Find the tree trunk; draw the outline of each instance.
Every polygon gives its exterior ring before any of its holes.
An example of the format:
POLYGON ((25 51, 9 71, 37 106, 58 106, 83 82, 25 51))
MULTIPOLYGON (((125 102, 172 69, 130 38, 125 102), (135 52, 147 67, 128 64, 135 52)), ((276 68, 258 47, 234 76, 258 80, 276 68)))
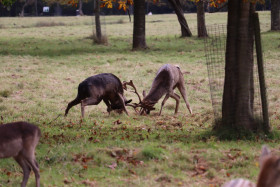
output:
POLYGON ((37 4, 37 0, 34 1, 35 5, 35 16, 38 16, 37 4))
POLYGON ((101 29, 100 14, 100 1, 98 0, 93 1, 95 2, 95 16, 96 32, 96 37, 99 43, 100 41, 101 43, 102 34, 101 29))
POLYGON ((205 17, 204 4, 204 0, 199 0, 197 3, 197 25, 198 33, 198 37, 206 37, 208 36, 207 33, 205 22, 205 17))
POLYGON ((146 44, 145 33, 145 0, 138 0, 134 1, 134 16, 133 35, 133 49, 143 49, 147 48, 146 44))
POLYGON ((271 30, 278 31, 280 31, 280 11, 279 13, 280 9, 280 0, 271 0, 271 30))
POLYGON ((22 8, 20 15, 20 17, 24 17, 24 10, 27 5, 28 5, 28 1, 30 0, 25 0, 25 2, 22 8))
POLYGON ((255 10, 253 5, 242 0, 228 0, 228 17, 226 53, 226 59, 225 76, 222 111, 222 115, 223 123, 220 125, 230 126, 237 129, 256 130, 257 127, 253 117, 254 86, 253 81, 253 44, 254 40, 252 15, 255 10))
POLYGON ((82 0, 79 0, 79 15, 82 16, 84 15, 82 8, 83 4, 82 0))
POLYGON ((168 0, 171 5, 173 8, 176 14, 181 27, 181 37, 191 37, 192 35, 192 34, 189 28, 186 20, 184 16, 184 13, 182 7, 181 0, 168 0))

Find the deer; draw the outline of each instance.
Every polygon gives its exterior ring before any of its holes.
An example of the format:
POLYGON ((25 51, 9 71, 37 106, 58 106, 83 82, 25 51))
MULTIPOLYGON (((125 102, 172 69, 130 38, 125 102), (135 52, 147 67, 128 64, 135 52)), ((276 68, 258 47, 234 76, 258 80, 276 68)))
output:
POLYGON ((25 187, 28 181, 29 176, 32 168, 35 175, 36 183, 36 187, 40 187, 40 181, 39 166, 36 160, 35 155, 35 149, 39 141, 41 134, 40 129, 36 126, 27 122, 14 122, 0 125, 0 158, 6 158, 13 157, 23 170, 23 179, 20 187, 25 187))
POLYGON ((262 148, 262 153, 261 153, 259 161, 260 165, 260 172, 258 177, 257 184, 245 179, 235 179, 228 182, 221 187, 279 187, 280 185, 280 157, 278 156, 272 155, 268 147, 264 145, 262 148))
POLYGON ((161 115, 163 107, 165 103, 169 97, 173 98, 176 102, 175 113, 176 115, 178 112, 180 96, 175 93, 174 94, 174 89, 177 87, 183 98, 190 113, 191 114, 192 114, 192 110, 189 103, 187 99, 186 91, 184 83, 184 78, 183 74, 180 69, 179 66, 175 66, 170 64, 165 64, 159 69, 154 79, 150 90, 147 96, 145 91, 143 91, 143 95, 144 97, 142 101, 141 98, 138 92, 137 91, 135 86, 132 81, 128 82, 124 82, 124 87, 125 89, 127 84, 128 85, 133 87, 135 91, 134 91, 138 96, 139 100, 138 104, 134 103, 133 105, 127 105, 135 108, 140 107, 141 107, 140 114, 149 114, 151 110, 155 110, 154 106, 165 94, 165 96, 161 104, 161 108, 159 114, 160 115, 161 115))
POLYGON ((119 78, 113 74, 109 73, 102 73, 89 77, 80 83, 78 87, 78 93, 75 99, 69 103, 65 111, 65 117, 66 117, 70 109, 77 104, 81 104, 81 109, 82 119, 84 116, 85 106, 92 105, 97 105, 103 100, 107 107, 107 111, 110 115, 111 110, 117 110, 120 114, 123 110, 128 115, 126 108, 126 104, 132 101, 125 98, 124 93, 123 86, 119 78))

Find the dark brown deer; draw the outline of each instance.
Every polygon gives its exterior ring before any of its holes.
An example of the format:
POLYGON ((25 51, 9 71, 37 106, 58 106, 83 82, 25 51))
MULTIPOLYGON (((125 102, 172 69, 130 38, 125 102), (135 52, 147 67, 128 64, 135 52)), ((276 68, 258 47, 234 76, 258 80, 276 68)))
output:
POLYGON ((68 104, 67 108, 65 111, 65 115, 66 117, 70 108, 80 103, 81 103, 81 109, 82 117, 84 117, 84 112, 85 106, 90 105, 97 105, 103 100, 107 106, 107 111, 110 113, 111 110, 125 111, 128 116, 128 114, 125 105, 131 101, 127 101, 123 94, 124 93, 122 84, 119 78, 114 75, 110 73, 103 73, 88 78, 79 84, 78 89, 78 93, 76 98, 68 104))
POLYGON ((260 158, 260 171, 257 183, 257 185, 250 181, 245 179, 235 179, 228 182, 221 187, 279 187, 280 185, 280 157, 278 156, 271 155, 270 150, 265 146, 263 146, 262 151, 260 158))
POLYGON ((0 158, 4 158, 13 157, 21 167, 23 170, 23 180, 20 187, 25 187, 27 183, 31 170, 32 169, 35 174, 36 183, 36 187, 40 187, 40 181, 39 166, 36 160, 35 155, 35 149, 39 141, 41 134, 40 129, 36 126, 32 124, 25 122, 16 122, 0 125, 0 158))
MULTIPOLYGON (((184 77, 179 67, 177 66, 172 65, 168 64, 165 64, 159 69, 153 82, 150 90, 147 96, 144 91, 143 94, 144 97, 142 101, 138 93, 138 95, 140 102, 140 103, 133 106, 137 107, 141 107, 141 114, 145 113, 149 114, 151 110, 155 110, 153 106, 165 95, 165 96, 162 102, 161 107, 159 114, 160 115, 161 115, 163 107, 167 99, 170 97, 176 100, 176 103, 175 114, 178 112, 180 96, 175 93, 174 92, 174 88, 178 88, 183 98, 190 113, 192 114, 192 110, 187 99, 185 86, 184 85, 184 77)), ((135 92, 137 92, 136 89, 135 92)))

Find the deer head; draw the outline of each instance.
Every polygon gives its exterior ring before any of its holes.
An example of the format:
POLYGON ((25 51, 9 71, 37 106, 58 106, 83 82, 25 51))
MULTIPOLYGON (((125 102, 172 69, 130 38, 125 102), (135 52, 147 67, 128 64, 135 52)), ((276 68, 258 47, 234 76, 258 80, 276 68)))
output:
MULTIPOLYGON (((132 80, 129 81, 131 82, 128 82, 124 81, 123 84, 123 89, 127 91, 127 86, 131 86, 133 89, 133 91, 130 91, 136 94, 139 100, 139 103, 133 103, 131 104, 127 103, 126 106, 130 106, 134 108, 135 111, 141 115, 146 114, 150 114, 148 113, 152 110, 155 110, 155 108, 153 107, 156 102, 154 103, 149 102, 145 101, 142 100, 140 95, 137 91, 137 89, 134 84, 132 80), (137 110, 137 108, 140 108, 140 111, 137 110)), ((145 91, 143 91, 143 95, 145 98, 145 91)))

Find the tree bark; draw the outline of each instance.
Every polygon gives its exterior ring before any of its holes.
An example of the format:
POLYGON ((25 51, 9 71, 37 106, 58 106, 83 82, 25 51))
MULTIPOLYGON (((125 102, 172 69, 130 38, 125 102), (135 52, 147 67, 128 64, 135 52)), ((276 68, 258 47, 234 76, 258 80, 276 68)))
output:
POLYGON ((30 0, 25 0, 25 2, 22 8, 20 15, 20 17, 24 17, 24 11, 25 7, 30 3, 28 1, 30 0))
POLYGON ((271 0, 271 30, 276 31, 280 31, 280 11, 279 13, 280 9, 280 0, 271 0))
POLYGON ((34 1, 35 5, 35 16, 38 16, 37 4, 37 0, 34 1))
POLYGON ((254 122, 253 111, 254 92, 253 73, 253 44, 254 40, 252 15, 255 10, 253 5, 248 2, 244 2, 243 0, 228 0, 228 21, 226 51, 226 58, 225 77, 222 110, 222 117, 223 123, 220 125, 230 126, 237 129, 256 130, 258 125, 254 122))
POLYGON ((197 23, 198 37, 206 37, 208 36, 205 23, 205 17, 204 4, 204 0, 199 0, 197 3, 197 23))
POLYGON ((82 8, 83 4, 82 0, 79 0, 79 15, 82 16, 84 15, 82 8))
POLYGON ((133 35, 133 49, 143 49, 147 48, 146 44, 145 31, 145 0, 138 0, 134 1, 134 16, 133 35))
POLYGON ((95 7, 94 11, 95 13, 95 19, 96 31, 96 35, 98 42, 101 42, 102 36, 101 28, 100 15, 100 0, 96 0, 94 1, 95 7))
POLYGON ((189 28, 186 20, 184 16, 184 13, 182 7, 181 0, 168 0, 174 10, 176 14, 181 27, 181 37, 191 37, 192 35, 192 34, 189 28))

